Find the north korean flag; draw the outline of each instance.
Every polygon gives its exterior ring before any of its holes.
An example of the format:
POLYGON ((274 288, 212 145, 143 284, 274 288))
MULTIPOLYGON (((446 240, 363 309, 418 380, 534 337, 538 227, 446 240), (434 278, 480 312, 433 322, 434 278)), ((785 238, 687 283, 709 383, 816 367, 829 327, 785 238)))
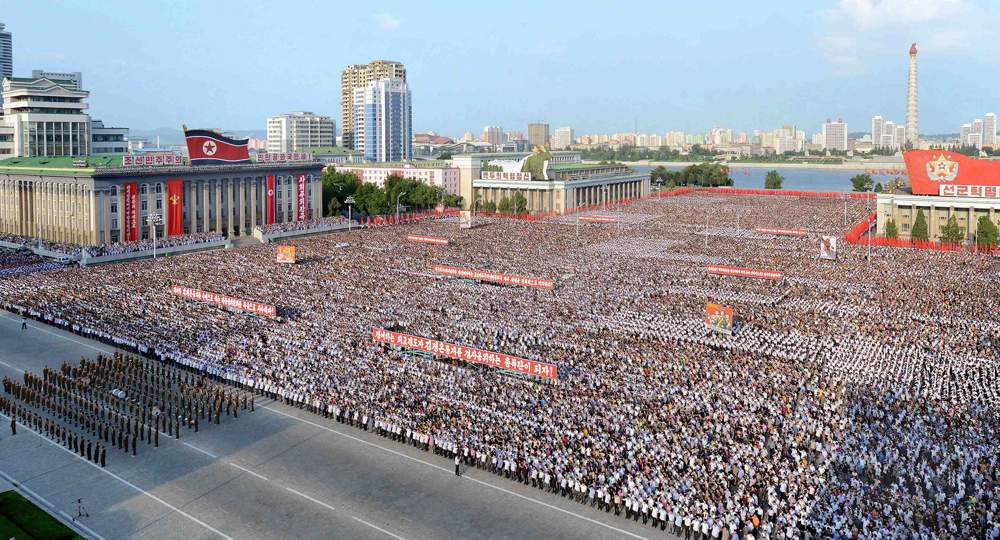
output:
POLYGON ((213 130, 197 129, 186 130, 185 136, 191 165, 213 165, 246 163, 250 162, 248 151, 248 139, 235 139, 227 137, 213 130))

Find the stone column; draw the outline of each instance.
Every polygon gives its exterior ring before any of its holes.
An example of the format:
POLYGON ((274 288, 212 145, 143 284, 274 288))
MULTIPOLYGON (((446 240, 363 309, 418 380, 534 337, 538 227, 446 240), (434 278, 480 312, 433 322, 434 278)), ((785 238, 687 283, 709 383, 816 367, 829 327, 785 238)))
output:
POLYGON ((251 205, 250 209, 251 217, 249 230, 249 234, 252 234, 253 229, 257 224, 257 215, 258 185, 259 183, 256 177, 252 179, 251 188, 251 205))
POLYGON ((226 227, 228 236, 232 238, 235 234, 234 224, 233 198, 235 178, 230 178, 224 181, 226 188, 225 193, 227 213, 226 227))
POLYGON ((203 198, 202 202, 203 218, 203 231, 207 232, 211 230, 209 225, 210 213, 210 181, 205 181, 202 183, 203 189, 203 198))
POLYGON ((169 220, 170 208, 171 207, 168 195, 168 191, 166 182, 160 182, 161 189, 160 198, 161 204, 161 208, 159 212, 163 226, 163 235, 165 238, 168 234, 170 224, 169 220))
POLYGON ((245 209, 247 203, 246 198, 246 178, 239 178, 237 187, 239 204, 238 213, 240 236, 245 236, 248 234, 248 230, 246 226, 245 209))

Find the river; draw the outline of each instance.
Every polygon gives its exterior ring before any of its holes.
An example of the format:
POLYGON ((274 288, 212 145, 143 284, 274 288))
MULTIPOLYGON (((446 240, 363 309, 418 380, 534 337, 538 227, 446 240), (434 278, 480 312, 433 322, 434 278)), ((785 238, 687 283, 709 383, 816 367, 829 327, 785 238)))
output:
MULTIPOLYGON (((833 170, 798 168, 784 168, 776 170, 784 177, 783 189, 806 191, 841 192, 850 192, 853 187, 849 179, 854 175, 864 173, 864 170, 833 170)), ((764 188, 765 176, 770 169, 741 167, 737 164, 731 164, 731 174, 735 187, 760 189, 764 188)), ((894 177, 885 175, 872 176, 874 181, 885 183, 894 177)), ((634 165, 635 171, 650 172, 654 167, 634 165)), ((684 167, 667 165, 668 170, 679 170, 684 167)))

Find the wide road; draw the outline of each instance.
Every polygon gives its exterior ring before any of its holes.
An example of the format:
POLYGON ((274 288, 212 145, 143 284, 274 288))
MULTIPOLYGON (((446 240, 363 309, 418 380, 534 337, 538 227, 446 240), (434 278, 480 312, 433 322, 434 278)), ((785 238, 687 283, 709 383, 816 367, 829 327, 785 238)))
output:
MULTIPOLYGON (((101 469, 22 426, 11 437, 8 418, 0 417, 0 491, 12 482, 65 520, 76 514, 78 497, 89 515, 78 520, 78 530, 97 538, 406 538, 667 538, 667 533, 472 468, 457 478, 449 460, 270 400, 258 398, 256 411, 200 430, 199 434, 183 430, 179 440, 161 436, 159 449, 141 445, 137 458, 109 450, 107 468, 101 469)), ((27 331, 20 330, 20 318, 0 311, 0 376, 21 377, 24 370, 40 373, 43 367, 115 350, 109 346, 29 320, 27 331)))

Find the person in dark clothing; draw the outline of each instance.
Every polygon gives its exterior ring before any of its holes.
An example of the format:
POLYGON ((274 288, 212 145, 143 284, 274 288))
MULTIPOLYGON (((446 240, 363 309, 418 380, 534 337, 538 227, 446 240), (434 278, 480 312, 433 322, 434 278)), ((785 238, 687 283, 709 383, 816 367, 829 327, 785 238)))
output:
POLYGON ((10 425, 11 431, 11 435, 16 435, 16 418, 12 416, 10 425))
POLYGON ((106 449, 102 447, 101 451, 100 460, 101 467, 105 467, 106 465, 106 449))

